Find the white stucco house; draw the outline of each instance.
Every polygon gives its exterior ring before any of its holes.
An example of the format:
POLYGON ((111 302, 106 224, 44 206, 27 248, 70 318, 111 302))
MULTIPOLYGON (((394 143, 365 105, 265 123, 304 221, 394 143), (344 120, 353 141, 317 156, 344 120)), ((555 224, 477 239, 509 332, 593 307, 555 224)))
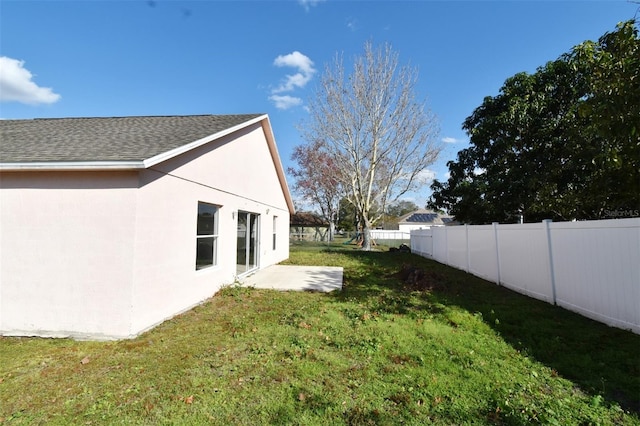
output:
POLYGON ((422 229, 429 229, 435 226, 446 226, 455 224, 454 219, 450 216, 430 210, 420 209, 407 214, 399 218, 398 225, 399 230, 405 232, 410 232, 411 230, 422 229))
POLYGON ((267 114, 143 117, 0 120, 0 335, 66 337, 104 340, 134 337, 167 319, 206 300, 222 287, 252 272, 289 258, 289 219, 294 209, 267 114))

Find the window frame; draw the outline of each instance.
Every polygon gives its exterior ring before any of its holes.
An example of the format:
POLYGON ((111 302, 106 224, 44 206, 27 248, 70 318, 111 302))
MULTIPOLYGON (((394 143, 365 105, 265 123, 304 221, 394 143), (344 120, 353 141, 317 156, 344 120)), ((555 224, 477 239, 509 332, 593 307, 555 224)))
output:
POLYGON ((198 271, 207 269, 218 265, 218 245, 219 213, 220 207, 212 203, 202 201, 198 201, 197 207, 196 230, 196 253, 195 270, 198 271), (211 224, 201 222, 202 218, 201 215, 206 212, 201 212, 201 208, 212 211, 211 220, 211 224), (210 258, 207 254, 204 263, 202 254, 203 246, 206 242, 210 242, 211 247, 210 258))
POLYGON ((273 233, 272 242, 272 249, 274 252, 277 248, 277 243, 276 245, 277 239, 277 222, 278 216, 274 215, 273 217, 272 224, 272 235, 273 233))

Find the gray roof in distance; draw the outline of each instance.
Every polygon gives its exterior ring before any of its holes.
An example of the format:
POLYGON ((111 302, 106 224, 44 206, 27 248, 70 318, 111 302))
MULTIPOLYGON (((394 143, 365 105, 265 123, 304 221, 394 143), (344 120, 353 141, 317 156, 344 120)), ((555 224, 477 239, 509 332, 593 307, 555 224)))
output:
POLYGON ((75 162, 140 162, 217 133, 224 131, 261 116, 265 114, 245 114, 241 115, 148 116, 81 118, 63 118, 16 120, 0 120, 0 164, 75 162))
POLYGON ((442 225, 448 224, 453 222, 453 217, 430 210, 420 209, 413 212, 407 214, 399 218, 399 223, 404 224, 419 224, 442 225))

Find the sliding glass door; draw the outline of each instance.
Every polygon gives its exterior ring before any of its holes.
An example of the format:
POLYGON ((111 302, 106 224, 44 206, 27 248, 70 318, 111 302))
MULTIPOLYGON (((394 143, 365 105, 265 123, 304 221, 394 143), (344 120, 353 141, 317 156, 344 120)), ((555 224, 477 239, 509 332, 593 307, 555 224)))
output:
POLYGON ((239 276, 258 268, 259 222, 259 214, 240 211, 238 213, 237 238, 237 270, 236 274, 239 276))

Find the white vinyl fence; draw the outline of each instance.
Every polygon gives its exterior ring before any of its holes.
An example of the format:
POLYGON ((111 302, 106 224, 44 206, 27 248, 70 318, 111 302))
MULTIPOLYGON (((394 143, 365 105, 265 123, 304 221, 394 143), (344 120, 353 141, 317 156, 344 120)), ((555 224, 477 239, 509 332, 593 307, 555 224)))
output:
POLYGON ((408 231, 392 230, 371 230, 371 237, 375 240, 410 240, 410 234, 408 231))
POLYGON ((411 231, 411 248, 412 252, 462 270, 529 296, 557 305, 604 323, 640 334, 640 218, 572 222, 546 222, 527 224, 506 224, 450 226, 411 231))

